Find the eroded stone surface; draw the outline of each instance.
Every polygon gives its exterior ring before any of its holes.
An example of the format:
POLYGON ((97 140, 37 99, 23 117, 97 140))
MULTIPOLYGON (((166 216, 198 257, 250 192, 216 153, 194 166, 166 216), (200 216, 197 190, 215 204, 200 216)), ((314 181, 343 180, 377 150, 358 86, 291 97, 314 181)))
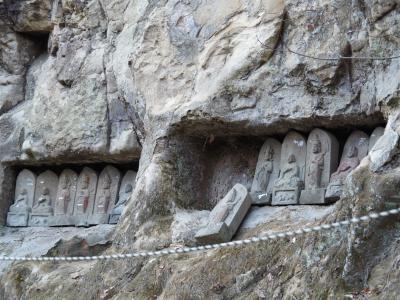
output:
POLYGON ((328 132, 320 129, 314 129, 309 135, 307 143, 306 176, 305 174, 305 188, 301 193, 299 204, 325 204, 325 192, 330 180, 330 176, 336 169, 338 164, 339 148, 339 144, 336 138, 328 132))
POLYGON ((370 152, 376 143, 379 139, 384 133, 385 129, 382 127, 379 127, 375 128, 371 135, 369 140, 369 144, 368 151, 370 152))
POLYGON ((250 194, 252 198, 252 203, 258 205, 263 205, 271 203, 272 195, 272 191, 275 180, 278 178, 280 169, 281 149, 281 143, 274 139, 268 138, 263 145, 260 151, 257 163, 255 174, 252 185, 250 194))

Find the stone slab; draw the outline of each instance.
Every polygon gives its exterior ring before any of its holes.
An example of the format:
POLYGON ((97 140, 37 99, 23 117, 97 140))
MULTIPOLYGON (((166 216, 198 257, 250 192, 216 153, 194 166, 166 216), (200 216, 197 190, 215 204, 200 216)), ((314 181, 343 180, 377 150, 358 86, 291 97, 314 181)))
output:
POLYGON ((111 224, 115 224, 118 222, 121 215, 126 205, 126 204, 129 200, 135 187, 135 182, 137 174, 134 170, 130 170, 128 171, 127 171, 122 180, 121 183, 118 196, 118 200, 116 204, 114 206, 110 214, 109 219, 109 223, 111 224))
POLYGON ((321 189, 308 190, 304 190, 301 192, 300 201, 299 199, 300 204, 326 204, 325 197, 326 189, 324 188, 319 188, 321 189))
POLYGON ((51 219, 49 218, 53 215, 49 213, 50 214, 42 213, 43 214, 37 213, 31 213, 29 219, 29 226, 34 227, 45 227, 50 226, 51 219))
POLYGON ((198 242, 201 243, 228 242, 233 237, 251 206, 251 198, 246 188, 240 184, 236 184, 228 193, 214 208, 210 214, 208 225, 206 227, 199 230, 195 237, 198 242))
POLYGON ((7 215, 7 226, 16 227, 26 227, 28 224, 29 217, 29 213, 17 213, 9 212, 7 215))

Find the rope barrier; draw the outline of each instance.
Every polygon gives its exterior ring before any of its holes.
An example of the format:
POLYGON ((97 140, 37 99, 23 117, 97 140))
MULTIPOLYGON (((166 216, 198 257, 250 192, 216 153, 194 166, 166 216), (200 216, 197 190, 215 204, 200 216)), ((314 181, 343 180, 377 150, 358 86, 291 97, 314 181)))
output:
POLYGON ((400 208, 399 208, 377 213, 373 212, 360 217, 355 217, 342 221, 320 225, 312 227, 304 227, 297 230, 273 233, 265 236, 259 237, 216 244, 212 244, 200 246, 179 248, 174 249, 170 248, 157 251, 144 251, 132 253, 94 256, 59 256, 51 257, 47 256, 39 257, 24 257, 0 256, 0 261, 24 261, 55 262, 64 261, 68 262, 83 261, 105 260, 124 259, 143 257, 163 256, 177 254, 205 251, 216 249, 235 247, 252 244, 289 237, 306 234, 313 232, 317 232, 336 229, 342 227, 348 226, 351 224, 355 224, 389 216, 400 214, 400 208))

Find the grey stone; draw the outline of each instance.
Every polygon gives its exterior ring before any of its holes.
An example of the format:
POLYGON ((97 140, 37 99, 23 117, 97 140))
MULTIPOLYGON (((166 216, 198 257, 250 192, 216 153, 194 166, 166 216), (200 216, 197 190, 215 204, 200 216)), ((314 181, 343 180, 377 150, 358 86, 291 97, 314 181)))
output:
POLYGON ((368 151, 370 152, 376 143, 384 133, 385 129, 382 127, 378 127, 376 128, 375 128, 370 137, 369 142, 369 146, 368 151))
POLYGON ((88 226, 89 222, 88 217, 92 213, 93 207, 95 200, 96 192, 98 177, 96 172, 90 168, 85 167, 79 176, 78 181, 78 185, 77 192, 75 198, 73 215, 74 217, 74 222, 76 226, 88 226))
POLYGON ((195 237, 198 242, 203 244, 225 242, 230 241, 236 232, 251 206, 251 199, 246 188, 240 184, 236 184, 228 193, 214 208, 210 213, 208 225, 198 231, 195 237))
POLYGON ((344 148, 341 160, 337 170, 331 176, 329 184, 327 188, 325 197, 327 201, 331 202, 337 200, 341 197, 343 185, 348 174, 358 166, 361 161, 368 153, 368 149, 369 139, 368 135, 361 131, 354 131, 349 137, 346 142, 344 148))
POLYGON ((33 204, 36 186, 36 175, 32 172, 26 169, 22 170, 17 177, 16 183, 15 194, 15 199, 14 204, 10 206, 8 215, 7 216, 7 226, 27 226, 30 212, 33 204))
POLYGON ((118 221, 126 205, 126 204, 129 200, 135 187, 135 182, 137 173, 135 171, 129 170, 124 176, 121 182, 120 188, 118 196, 118 201, 115 205, 110 214, 109 221, 110 224, 116 224, 118 221))
POLYGON ((119 170, 112 166, 106 166, 101 173, 99 177, 95 201, 92 210, 92 214, 89 214, 89 224, 93 225, 96 224, 103 224, 108 223, 109 219, 109 215, 114 207, 118 194, 121 178, 121 174, 119 170))
POLYGON ((73 214, 74 204, 77 189, 78 175, 73 170, 67 169, 62 172, 60 176, 58 189, 54 207, 54 216, 50 219, 52 219, 51 224, 53 226, 59 226, 74 225, 74 219, 72 215, 73 214))
POLYGON ((281 143, 273 138, 268 138, 263 145, 260 151, 257 163, 255 174, 252 185, 250 194, 252 199, 252 204, 259 205, 263 205, 270 204, 271 202, 273 185, 276 179, 278 178, 280 169, 281 149, 281 143))
POLYGON ((305 189, 301 193, 299 204, 322 204, 326 203, 325 196, 326 189, 329 183, 330 176, 336 169, 338 164, 339 148, 339 144, 336 138, 328 132, 320 129, 314 129, 310 134, 308 138, 307 145, 306 175, 305 180, 305 189))
POLYGON ((301 190, 304 188, 305 170, 307 146, 305 138, 297 132, 292 131, 287 134, 284 140, 282 146, 280 167, 281 166, 280 176, 274 183, 272 199, 272 205, 279 205, 298 204, 301 190))
POLYGON ((58 180, 58 176, 53 172, 48 170, 40 174, 37 178, 34 202, 32 207, 32 211, 29 218, 29 226, 50 226, 50 218, 53 214, 54 210, 54 204, 57 194, 58 180))

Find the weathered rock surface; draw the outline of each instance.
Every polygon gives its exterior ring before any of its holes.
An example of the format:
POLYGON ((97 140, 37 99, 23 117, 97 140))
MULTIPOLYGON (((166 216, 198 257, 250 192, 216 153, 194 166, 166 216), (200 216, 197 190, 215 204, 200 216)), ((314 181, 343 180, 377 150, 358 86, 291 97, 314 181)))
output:
MULTIPOLYGON (((385 202, 398 202, 400 176, 398 143, 400 131, 398 112, 400 89, 400 60, 319 60, 308 57, 369 56, 381 57, 399 55, 399 1, 297 1, 293 0, 153 1, 114 0, 60 1, 36 0, 0 1, 0 209, 3 219, 11 201, 16 168, 25 165, 95 162, 139 162, 136 186, 116 228, 112 246, 106 251, 113 253, 143 249, 153 250, 184 243, 192 245, 194 232, 201 226, 208 213, 235 183, 240 183, 250 189, 256 167, 258 152, 266 137, 271 135, 279 139, 290 130, 297 130, 304 134, 317 127, 341 134, 357 128, 368 131, 387 122, 385 132, 368 155, 346 180, 342 199, 333 206, 320 208, 296 208, 293 214, 287 212, 288 208, 265 208, 265 222, 259 222, 261 212, 252 210, 235 239, 301 226, 331 222, 385 208, 385 202)), ((399 229, 395 217, 336 231, 320 233, 241 248, 178 256, 122 261, 80 263, 64 265, 21 263, 11 265, 4 269, 0 287, 0 299, 55 299, 62 294, 65 299, 204 299, 327 299, 335 299, 354 294, 379 299, 392 299, 398 296, 399 273, 397 269, 399 229)), ((36 232, 28 238, 33 245, 41 244, 40 233, 36 232)), ((59 237, 68 236, 67 229, 49 229, 61 231, 47 249, 53 247, 59 237)), ((62 253, 80 253, 82 245, 62 253)), ((5 229, 4 238, 11 239, 13 235, 5 229)))

